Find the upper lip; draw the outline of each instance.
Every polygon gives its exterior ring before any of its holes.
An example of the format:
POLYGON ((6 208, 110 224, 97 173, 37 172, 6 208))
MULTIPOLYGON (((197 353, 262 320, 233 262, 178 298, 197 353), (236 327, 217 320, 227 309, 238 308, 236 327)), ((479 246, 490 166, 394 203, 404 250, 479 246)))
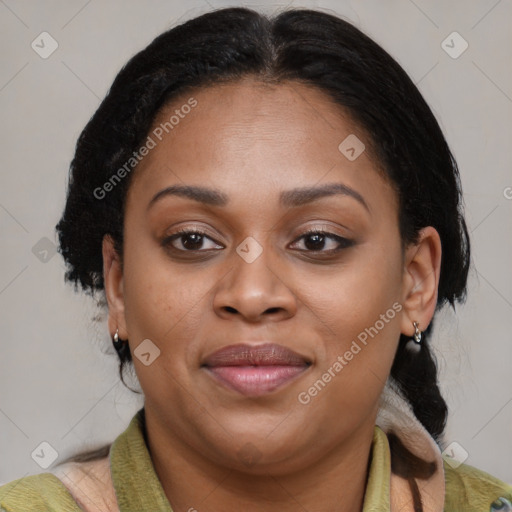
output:
POLYGON ((271 343, 267 343, 256 345, 252 345, 241 343, 224 347, 207 356, 203 362, 203 366, 211 367, 220 366, 302 366, 311 364, 311 361, 306 357, 282 345, 271 343))

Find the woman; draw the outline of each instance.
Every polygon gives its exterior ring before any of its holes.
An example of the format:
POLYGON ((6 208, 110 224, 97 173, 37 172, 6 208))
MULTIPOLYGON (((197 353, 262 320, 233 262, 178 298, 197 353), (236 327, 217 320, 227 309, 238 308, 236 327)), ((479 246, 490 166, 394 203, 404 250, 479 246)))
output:
POLYGON ((224 9, 198 17, 159 36, 120 71, 107 96, 77 141, 65 211, 58 225, 61 252, 68 265, 67 279, 94 294, 105 294, 108 305, 108 325, 122 365, 133 364, 145 396, 144 407, 111 446, 58 467, 55 471, 18 480, 0 488, 0 503, 7 511, 191 511, 195 510, 452 511, 510 510, 512 487, 485 473, 441 454, 447 408, 438 388, 436 366, 428 344, 436 310, 464 299, 470 254, 457 167, 434 116, 405 72, 385 51, 345 20, 310 10, 289 10, 270 20, 248 9, 224 9))

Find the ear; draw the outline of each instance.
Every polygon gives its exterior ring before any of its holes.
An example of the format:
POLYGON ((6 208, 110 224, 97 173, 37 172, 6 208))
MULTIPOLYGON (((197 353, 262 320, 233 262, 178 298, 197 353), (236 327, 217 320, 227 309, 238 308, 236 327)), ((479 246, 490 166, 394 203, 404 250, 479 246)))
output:
POLYGON ((401 322, 401 333, 411 337, 415 331, 413 322, 418 322, 421 332, 427 328, 434 314, 437 302, 439 278, 440 274, 442 249, 439 234, 435 228, 429 226, 422 229, 417 243, 409 245, 405 250, 404 265, 404 272, 402 292, 402 303, 404 310, 401 322))
POLYGON ((128 339, 128 334, 126 328, 123 287, 123 273, 120 258, 114 247, 114 242, 110 235, 105 235, 102 242, 103 270, 105 292, 108 305, 108 327, 112 338, 117 329, 119 329, 119 338, 124 339, 128 339))

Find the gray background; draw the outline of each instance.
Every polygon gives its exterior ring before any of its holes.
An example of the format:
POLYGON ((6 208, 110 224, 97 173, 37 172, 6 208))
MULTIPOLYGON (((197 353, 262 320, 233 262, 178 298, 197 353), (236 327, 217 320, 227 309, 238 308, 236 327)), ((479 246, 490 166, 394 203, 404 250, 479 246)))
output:
MULTIPOLYGON (((161 32, 182 21, 213 9, 230 5, 246 5, 270 12, 285 5, 274 2, 173 1, 69 0, 24 1, 0 0, 0 40, 3 51, 0 75, 1 142, 0 187, 1 258, 0 275, 0 482, 42 471, 30 455, 43 440, 51 444, 62 458, 78 450, 110 441, 123 430, 142 403, 140 397, 126 390, 118 379, 116 360, 111 353, 105 318, 91 322, 97 311, 89 298, 74 293, 72 287, 63 283, 64 265, 59 254, 52 255, 56 241, 54 229, 64 206, 68 167, 78 135, 103 98, 120 66, 161 32), (30 46, 43 30, 49 32, 60 46, 48 59, 42 59, 30 46)), ((344 16, 376 40, 398 60, 418 86, 438 118, 460 167, 474 259, 469 284, 469 300, 454 313, 446 308, 438 317, 434 342, 441 369, 442 389, 451 410, 445 441, 456 441, 470 454, 466 461, 512 484, 512 156, 512 72, 512 4, 511 0, 450 1, 394 0, 344 1, 294 1, 286 5, 318 8, 344 16), (470 44, 457 59, 450 58, 440 44, 455 30, 470 44)))

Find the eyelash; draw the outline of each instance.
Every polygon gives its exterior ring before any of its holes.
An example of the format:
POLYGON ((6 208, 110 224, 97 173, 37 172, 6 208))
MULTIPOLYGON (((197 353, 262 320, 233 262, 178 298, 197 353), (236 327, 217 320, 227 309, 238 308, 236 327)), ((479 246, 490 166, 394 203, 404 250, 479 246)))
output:
MULTIPOLYGON (((324 230, 316 228, 313 228, 303 233, 297 238, 294 240, 293 244, 304 238, 314 235, 323 235, 327 238, 335 240, 340 245, 336 249, 326 250, 299 250, 302 252, 328 254, 334 254, 339 252, 354 245, 354 241, 324 230)), ((177 231, 173 234, 167 237, 162 242, 162 246, 181 252, 195 253, 193 252, 205 252, 219 249, 208 249, 204 250, 199 249, 195 250, 179 249, 172 246, 172 242, 185 236, 186 235, 194 234, 206 237, 215 242, 207 233, 198 229, 190 228, 184 228, 177 231)))

